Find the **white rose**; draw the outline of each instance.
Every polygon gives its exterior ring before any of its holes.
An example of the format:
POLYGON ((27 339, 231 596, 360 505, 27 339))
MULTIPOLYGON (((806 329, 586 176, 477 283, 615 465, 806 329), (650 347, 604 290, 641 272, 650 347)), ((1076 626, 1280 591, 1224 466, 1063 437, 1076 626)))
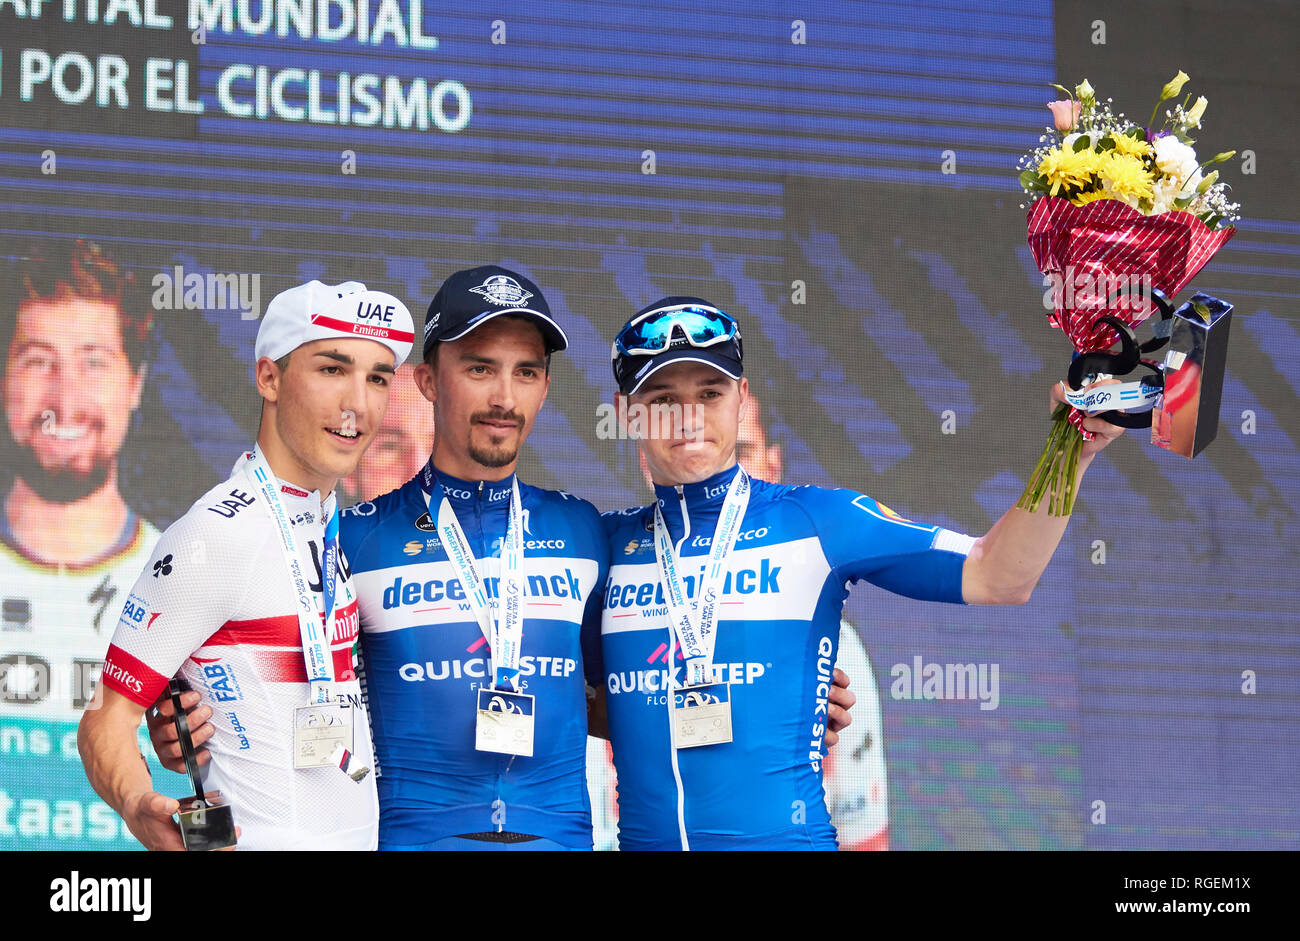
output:
POLYGON ((1177 182, 1168 178, 1160 178, 1153 184, 1152 215, 1170 211, 1174 208, 1173 203, 1180 194, 1177 182))
POLYGON ((1180 185, 1195 172, 1199 164, 1194 149, 1172 136, 1157 138, 1153 145, 1157 167, 1164 173, 1178 181, 1180 185))

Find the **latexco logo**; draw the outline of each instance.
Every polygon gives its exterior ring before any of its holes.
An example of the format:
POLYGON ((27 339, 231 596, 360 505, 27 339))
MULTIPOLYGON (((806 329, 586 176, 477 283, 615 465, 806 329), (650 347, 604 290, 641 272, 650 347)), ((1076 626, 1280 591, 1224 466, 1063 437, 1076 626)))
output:
POLYGON ((68 878, 58 878, 51 881, 50 909, 54 912, 131 912, 134 922, 148 921, 151 917, 151 878, 82 878, 78 870, 73 870, 68 878))

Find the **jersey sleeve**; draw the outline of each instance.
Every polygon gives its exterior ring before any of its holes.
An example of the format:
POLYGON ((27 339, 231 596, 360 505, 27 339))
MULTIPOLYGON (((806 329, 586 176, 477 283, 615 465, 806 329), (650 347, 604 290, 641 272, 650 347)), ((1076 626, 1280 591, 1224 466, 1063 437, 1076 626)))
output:
POLYGON ((831 568, 847 580, 864 580, 894 593, 911 598, 965 604, 961 590, 963 565, 975 538, 946 529, 907 520, 869 496, 849 490, 827 490, 803 487, 795 496, 811 518, 831 568))
POLYGON ((253 553, 231 542, 230 521, 215 517, 211 524, 201 518, 203 508, 197 507, 165 531, 128 596, 107 652, 101 683, 146 708, 153 703, 186 659, 237 612, 248 580, 246 576, 253 553))
POLYGON ((609 542, 604 521, 594 506, 587 504, 589 512, 588 528, 592 551, 598 564, 596 580, 585 606, 581 631, 581 647, 586 681, 591 686, 600 687, 604 673, 601 634, 604 596, 609 567, 609 542))

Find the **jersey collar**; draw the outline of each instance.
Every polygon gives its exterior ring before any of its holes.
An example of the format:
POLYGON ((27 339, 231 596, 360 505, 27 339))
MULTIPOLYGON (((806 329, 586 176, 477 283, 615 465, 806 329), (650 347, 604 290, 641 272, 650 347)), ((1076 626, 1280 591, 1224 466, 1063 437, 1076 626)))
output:
POLYGON ((702 481, 678 486, 655 485, 655 494, 671 533, 681 534, 681 504, 684 496, 687 510, 691 517, 692 529, 696 528, 700 518, 706 518, 719 512, 725 500, 729 485, 740 469, 738 463, 702 481))
POLYGON ((484 507, 500 507, 508 503, 516 475, 512 474, 499 481, 467 481, 438 470, 430 459, 417 477, 421 489, 440 498, 445 495, 455 509, 477 505, 484 507))

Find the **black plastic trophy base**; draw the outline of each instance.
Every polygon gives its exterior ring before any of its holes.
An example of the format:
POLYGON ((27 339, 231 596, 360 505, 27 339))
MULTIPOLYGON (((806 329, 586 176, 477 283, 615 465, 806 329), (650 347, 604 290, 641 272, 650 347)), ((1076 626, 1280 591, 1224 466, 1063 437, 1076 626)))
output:
POLYGON ((189 797, 181 800, 181 806, 178 814, 183 844, 187 851, 209 851, 225 849, 236 845, 235 826, 232 807, 224 802, 218 793, 201 800, 196 797, 189 797))
POLYGON ((177 678, 172 678, 168 684, 174 711, 173 719, 178 735, 178 740, 190 780, 194 788, 194 796, 181 799, 178 815, 183 845, 186 851, 208 851, 226 849, 236 845, 235 825, 232 807, 215 791, 205 795, 186 714, 181 704, 182 687, 177 678))

